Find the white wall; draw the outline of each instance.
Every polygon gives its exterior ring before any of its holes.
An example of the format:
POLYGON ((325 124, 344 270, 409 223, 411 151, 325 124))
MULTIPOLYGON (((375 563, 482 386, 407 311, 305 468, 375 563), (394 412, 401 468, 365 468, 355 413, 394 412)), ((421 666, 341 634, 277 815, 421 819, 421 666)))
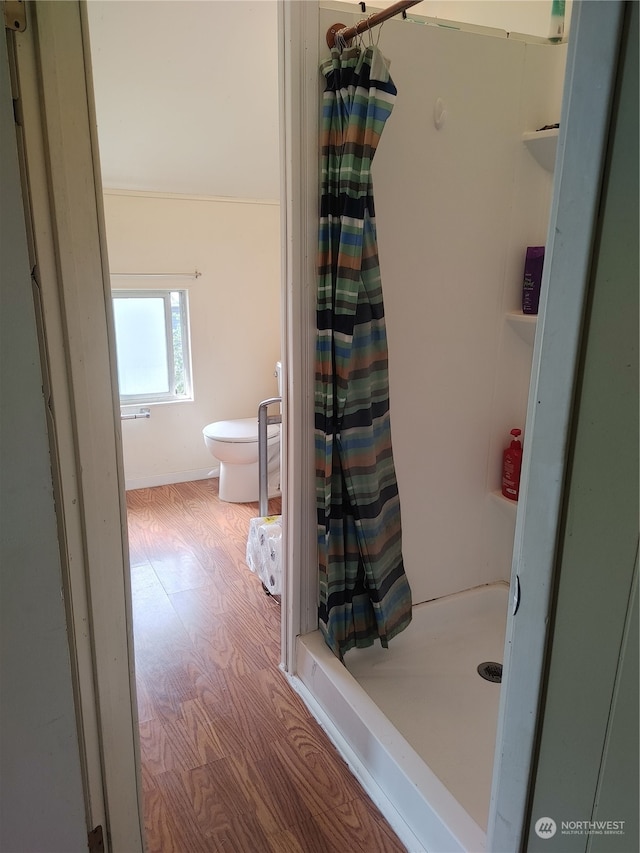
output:
MULTIPOLYGON (((559 120, 565 46, 533 45, 521 41, 391 20, 385 24, 379 44, 389 59, 399 95, 375 158, 373 176, 390 356, 391 424, 403 519, 403 547, 406 568, 416 603, 484 583, 509 579, 515 519, 513 508, 491 498, 500 481, 502 448, 511 427, 524 425, 532 350, 505 321, 505 312, 519 306, 525 246, 544 244, 552 180, 522 145, 522 133, 559 120), (433 125, 434 106, 440 97, 447 115, 440 131, 433 125)), ((320 31, 325 32, 336 12, 322 10, 320 31)))
POLYGON ((201 430, 207 423, 224 419, 257 416, 258 402, 278 393, 274 372, 275 363, 280 357, 280 207, 278 203, 105 192, 105 211, 110 268, 112 273, 183 272, 197 270, 203 274, 195 280, 121 279, 113 278, 113 287, 152 288, 163 286, 189 289, 194 401, 151 405, 151 419, 122 421, 122 433, 127 489, 204 477, 216 463, 203 444, 201 430))

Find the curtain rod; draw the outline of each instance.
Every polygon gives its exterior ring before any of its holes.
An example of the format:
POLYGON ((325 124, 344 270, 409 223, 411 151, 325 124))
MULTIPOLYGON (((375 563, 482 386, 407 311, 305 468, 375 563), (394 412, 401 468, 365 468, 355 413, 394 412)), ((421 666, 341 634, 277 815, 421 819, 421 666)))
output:
POLYGON ((336 38, 338 35, 347 42, 366 30, 378 25, 422 1, 423 0, 399 0, 380 12, 374 13, 367 18, 359 21, 353 26, 349 27, 343 24, 339 23, 334 24, 327 32, 326 37, 327 44, 330 48, 334 47, 336 38))
POLYGON ((118 273, 110 273, 111 278, 112 277, 139 278, 192 278, 197 279, 203 274, 196 270, 193 272, 175 272, 169 273, 165 272, 159 273, 130 273, 126 272, 118 273))

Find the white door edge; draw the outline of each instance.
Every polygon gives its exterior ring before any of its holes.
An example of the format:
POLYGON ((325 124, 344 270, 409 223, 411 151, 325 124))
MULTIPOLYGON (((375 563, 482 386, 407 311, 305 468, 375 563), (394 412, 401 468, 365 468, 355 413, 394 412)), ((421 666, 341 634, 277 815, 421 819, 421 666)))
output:
POLYGON ((509 613, 505 643, 504 674, 499 713, 488 834, 488 849, 495 852, 520 850, 524 833, 542 686, 549 617, 553 599, 553 578, 571 426, 572 407, 581 340, 584 305, 588 290, 593 237, 598 209, 624 3, 615 1, 606 3, 576 2, 573 7, 553 193, 527 415, 520 497, 518 506, 512 568, 512 590, 519 577, 520 603, 516 617, 509 613))
POLYGON ((296 637, 317 628, 317 565, 314 450, 313 446, 315 313, 318 195, 317 112, 318 66, 317 62, 318 6, 311 2, 283 2, 279 6, 281 131, 281 155, 283 218, 284 341, 285 403, 283 413, 285 452, 285 488, 283 492, 283 518, 285 542, 285 591, 282 615, 282 665, 287 672, 295 674, 296 637))

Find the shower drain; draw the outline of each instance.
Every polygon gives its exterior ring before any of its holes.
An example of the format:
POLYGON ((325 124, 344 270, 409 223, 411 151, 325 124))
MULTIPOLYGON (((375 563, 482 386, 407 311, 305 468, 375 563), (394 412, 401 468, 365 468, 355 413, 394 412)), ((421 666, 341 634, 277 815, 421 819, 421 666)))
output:
POLYGON ((477 667, 477 671, 481 677, 489 681, 499 683, 502 681, 502 664, 494 662, 484 662, 477 667))

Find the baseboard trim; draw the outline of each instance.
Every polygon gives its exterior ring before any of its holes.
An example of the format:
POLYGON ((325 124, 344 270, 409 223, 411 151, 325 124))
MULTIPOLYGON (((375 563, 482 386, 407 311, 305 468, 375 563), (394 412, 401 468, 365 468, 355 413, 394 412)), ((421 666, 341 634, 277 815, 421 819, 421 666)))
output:
POLYGON ((194 469, 187 471, 169 472, 143 477, 137 477, 129 478, 125 476, 125 488, 127 491, 144 488, 149 488, 163 485, 207 479, 218 476, 219 469, 217 465, 213 468, 194 469))

